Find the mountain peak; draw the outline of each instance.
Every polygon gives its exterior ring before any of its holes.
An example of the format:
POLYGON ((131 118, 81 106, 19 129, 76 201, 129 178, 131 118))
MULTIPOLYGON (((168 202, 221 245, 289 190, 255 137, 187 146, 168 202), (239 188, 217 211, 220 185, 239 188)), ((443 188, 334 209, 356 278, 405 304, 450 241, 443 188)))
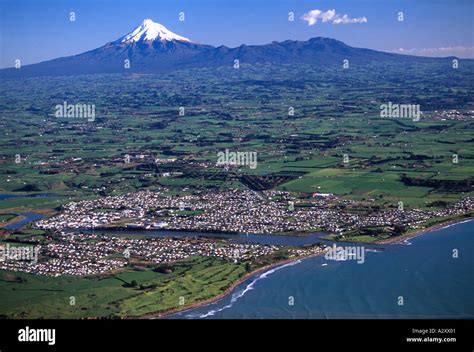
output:
POLYGON ((139 26, 129 33, 118 39, 116 42, 120 43, 124 43, 145 42, 158 40, 163 42, 166 41, 178 41, 191 43, 192 41, 187 38, 181 36, 174 33, 161 24, 157 23, 150 19, 144 19, 142 23, 139 26))

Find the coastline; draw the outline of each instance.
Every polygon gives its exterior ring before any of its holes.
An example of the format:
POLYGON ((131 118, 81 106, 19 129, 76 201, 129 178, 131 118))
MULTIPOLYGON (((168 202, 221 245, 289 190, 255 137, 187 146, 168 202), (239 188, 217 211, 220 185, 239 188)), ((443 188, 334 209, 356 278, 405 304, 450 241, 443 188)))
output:
MULTIPOLYGON (((167 317, 174 314, 187 311, 215 303, 223 299, 239 285, 247 280, 264 272, 292 262, 322 255, 324 251, 320 253, 289 259, 262 267, 246 274, 231 284, 225 291, 218 295, 201 301, 197 301, 181 307, 177 307, 166 310, 159 313, 152 313, 137 317, 125 317, 125 319, 159 319, 167 317)), ((474 217, 466 217, 468 218, 454 219, 443 222, 399 236, 395 238, 374 242, 374 244, 387 244, 391 245, 395 244, 399 244, 407 240, 447 226, 474 220, 474 217)))
POLYGON ((226 297, 230 293, 239 285, 251 278, 267 271, 296 261, 318 256, 324 254, 323 250, 321 253, 311 254, 312 255, 291 258, 264 266, 257 269, 244 275, 233 283, 221 293, 218 295, 204 300, 198 301, 179 307, 172 308, 158 313, 151 313, 137 317, 127 317, 124 319, 160 319, 177 313, 181 313, 190 310, 215 303, 226 297))
POLYGON ((465 217, 467 218, 454 219, 438 223, 428 227, 420 229, 418 229, 397 237, 373 242, 376 244, 399 244, 405 241, 422 235, 426 233, 446 227, 452 225, 469 221, 474 220, 474 217, 465 217))
MULTIPOLYGON (((216 303, 225 298, 234 291, 236 287, 248 280, 268 271, 291 263, 323 255, 326 252, 323 250, 319 252, 301 256, 296 256, 279 261, 257 268, 250 272, 244 272, 242 276, 231 283, 222 291, 215 296, 200 300, 195 301, 188 304, 184 305, 144 314, 130 315, 125 315, 121 317, 114 317, 121 319, 157 319, 169 317, 171 315, 188 311, 201 307, 216 303)), ((385 244, 390 245, 395 244, 399 244, 409 239, 434 231, 454 225, 468 222, 474 220, 474 216, 469 216, 447 219, 424 228, 417 229, 403 235, 388 239, 372 242, 374 244, 385 244)), ((93 319, 101 319, 100 316, 90 317, 93 319)), ((337 245, 337 241, 333 242, 337 245)), ((363 243, 358 244, 363 245, 363 243)))

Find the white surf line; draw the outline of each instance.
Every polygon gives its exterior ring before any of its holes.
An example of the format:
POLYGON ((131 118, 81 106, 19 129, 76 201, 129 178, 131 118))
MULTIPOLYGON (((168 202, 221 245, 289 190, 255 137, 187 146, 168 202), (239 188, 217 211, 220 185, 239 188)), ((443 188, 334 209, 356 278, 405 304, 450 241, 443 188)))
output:
POLYGON ((242 297, 248 292, 254 288, 254 286, 259 280, 267 278, 269 275, 281 269, 301 263, 300 258, 299 260, 285 264, 269 270, 261 274, 254 279, 243 289, 236 292, 232 294, 230 303, 221 308, 215 309, 208 312, 204 314, 196 313, 192 313, 185 316, 188 318, 204 318, 215 315, 215 314, 224 310, 232 307, 236 301, 242 297))

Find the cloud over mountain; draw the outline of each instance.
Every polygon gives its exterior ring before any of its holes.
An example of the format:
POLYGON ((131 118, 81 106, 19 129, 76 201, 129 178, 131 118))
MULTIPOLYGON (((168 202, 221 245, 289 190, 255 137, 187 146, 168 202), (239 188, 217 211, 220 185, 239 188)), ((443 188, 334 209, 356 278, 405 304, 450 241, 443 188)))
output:
POLYGON ((324 11, 318 9, 314 9, 304 14, 301 19, 307 22, 308 26, 312 26, 318 23, 318 19, 319 20, 324 23, 329 22, 335 24, 347 24, 364 23, 368 22, 366 17, 352 18, 345 14, 343 15, 337 14, 335 9, 324 11))

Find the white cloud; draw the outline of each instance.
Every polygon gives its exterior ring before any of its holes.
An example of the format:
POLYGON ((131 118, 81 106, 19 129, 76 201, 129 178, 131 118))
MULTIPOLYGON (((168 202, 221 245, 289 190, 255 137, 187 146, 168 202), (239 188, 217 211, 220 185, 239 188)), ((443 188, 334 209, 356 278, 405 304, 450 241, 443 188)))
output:
POLYGON ((352 18, 345 14, 343 15, 337 14, 335 9, 324 11, 317 9, 308 12, 303 15, 301 19, 307 22, 309 26, 315 25, 319 20, 324 23, 329 22, 335 24, 344 24, 363 23, 367 23, 367 17, 352 18))
POLYGON ((474 58, 474 46, 467 47, 463 46, 454 46, 452 47, 426 48, 400 48, 393 50, 389 50, 389 52, 401 54, 427 56, 438 57, 455 56, 463 58, 474 58))

